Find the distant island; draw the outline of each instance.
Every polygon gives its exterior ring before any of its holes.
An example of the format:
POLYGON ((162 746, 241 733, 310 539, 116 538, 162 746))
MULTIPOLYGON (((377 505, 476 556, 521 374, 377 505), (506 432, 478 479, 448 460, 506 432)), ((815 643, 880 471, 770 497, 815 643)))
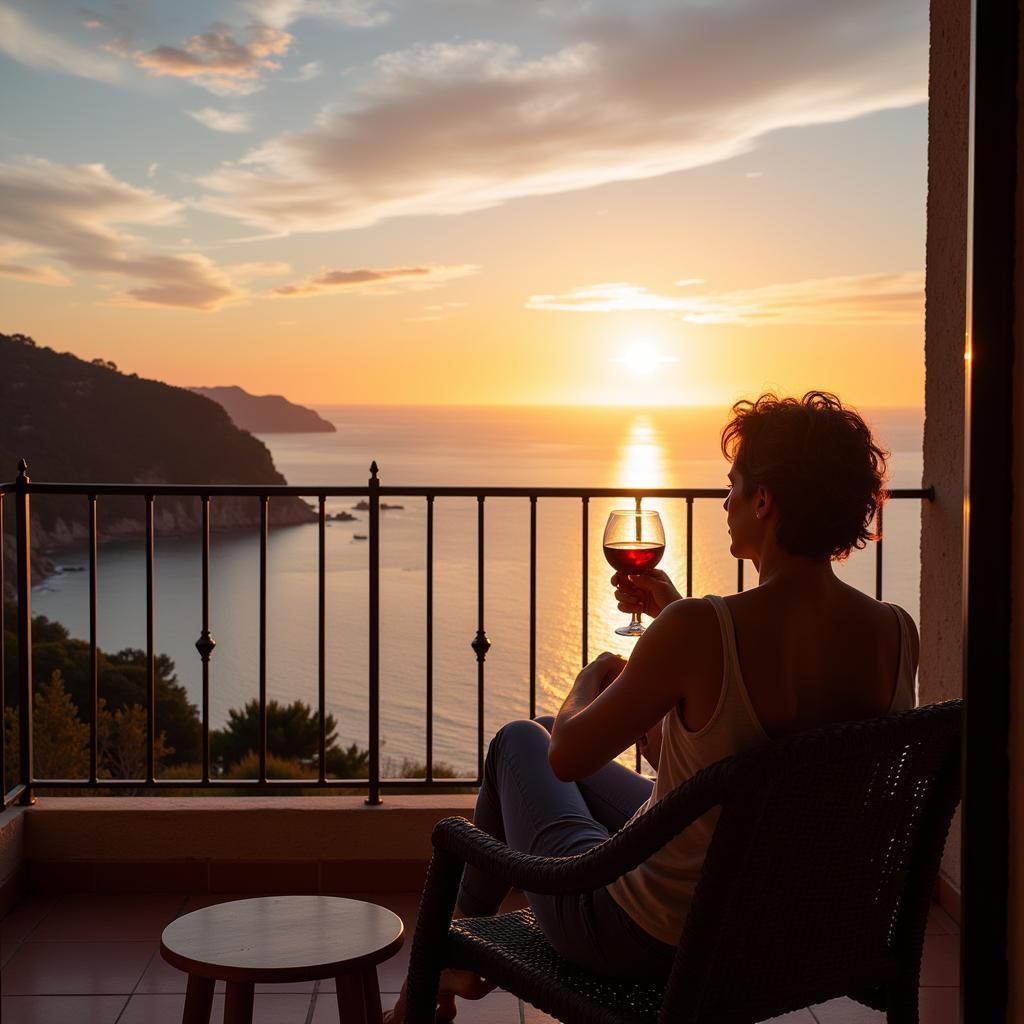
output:
POLYGON ((313 410, 291 402, 280 395, 254 395, 237 386, 218 386, 214 387, 191 387, 190 390, 220 404, 239 428, 255 433, 293 433, 336 432, 336 427, 313 410))
MULTIPOLYGON (((25 334, 0 335, 0 480, 14 480, 20 458, 28 460, 30 477, 37 482, 193 484, 285 484, 285 478, 276 470, 269 450, 262 442, 234 424, 222 406, 192 391, 120 372, 114 364, 101 358, 89 361, 42 346, 25 334)), ((32 502, 33 553, 81 541, 87 537, 84 496, 48 495, 32 502)), ((100 539, 144 534, 144 506, 142 497, 100 497, 97 512, 100 539)), ((157 498, 154 511, 157 535, 192 533, 199 528, 201 509, 198 497, 166 497, 157 498)), ((222 498, 210 501, 213 527, 254 527, 260 522, 259 502, 254 498, 222 498)), ((316 521, 313 509, 298 497, 276 498, 269 507, 272 527, 316 521)), ((9 547, 14 535, 5 538, 9 547)))

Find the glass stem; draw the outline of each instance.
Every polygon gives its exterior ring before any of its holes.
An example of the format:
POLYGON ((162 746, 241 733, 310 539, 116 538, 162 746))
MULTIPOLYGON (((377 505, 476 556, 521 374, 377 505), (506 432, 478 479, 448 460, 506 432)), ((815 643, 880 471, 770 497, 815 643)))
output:
POLYGON ((637 612, 633 612, 631 615, 631 626, 637 626, 641 625, 641 613, 637 612))

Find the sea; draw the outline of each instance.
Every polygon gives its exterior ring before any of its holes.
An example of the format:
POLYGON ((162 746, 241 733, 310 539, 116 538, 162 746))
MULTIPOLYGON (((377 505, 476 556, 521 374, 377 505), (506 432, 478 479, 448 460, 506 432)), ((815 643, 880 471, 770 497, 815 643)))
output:
MULTIPOLYGON (((290 485, 365 486, 373 460, 386 486, 647 487, 725 487, 728 468, 718 445, 726 410, 708 408, 317 406, 337 433, 259 435, 290 485)), ((385 775, 397 775, 426 756, 426 499, 394 497, 381 516, 380 734, 385 775)), ((477 630, 477 504, 475 499, 437 498, 434 513, 433 730, 435 759, 468 776, 475 773, 477 744, 477 664, 471 645, 477 630)), ((503 722, 529 713, 529 499, 489 497, 485 503, 485 630, 491 645, 485 662, 484 742, 503 722)), ((352 510, 357 499, 330 499, 327 512, 351 511, 357 520, 329 522, 326 545, 326 705, 343 744, 368 744, 368 553, 366 512, 352 510)), ((539 714, 555 712, 582 664, 582 504, 577 497, 538 501, 536 702, 539 714)), ((268 554, 267 696, 282 702, 317 700, 317 525, 273 527, 273 501, 268 554)), ((220 530, 212 537, 210 614, 216 645, 210 670, 211 726, 259 695, 258 538, 254 531, 220 530)), ((178 677, 197 704, 201 695, 200 660, 194 645, 201 628, 201 553, 198 537, 161 536, 155 538, 155 646, 174 660, 178 677)), ((98 641, 105 651, 145 647, 145 562, 141 539, 102 541, 98 557, 98 641)), ((627 618, 615 605, 600 541, 608 512, 624 501, 593 499, 589 506, 588 657, 606 650, 628 655, 633 642, 613 633, 627 618)), ((899 499, 885 507, 884 599, 899 603, 918 619, 920 502, 899 499)), ((720 499, 695 501, 692 558, 693 594, 734 593, 738 584, 720 499)), ((66 624, 73 636, 88 638, 88 555, 84 545, 55 553, 58 572, 33 588, 33 611, 66 624)), ((890 486, 921 487, 923 410, 915 408, 862 409, 882 444, 891 451, 890 486)), ((667 544, 662 566, 683 590, 686 576, 686 510, 684 500, 646 501, 664 520, 667 544)), ((871 544, 837 568, 843 579, 873 594, 876 555, 871 544)), ((757 584, 748 562, 744 584, 757 584)))

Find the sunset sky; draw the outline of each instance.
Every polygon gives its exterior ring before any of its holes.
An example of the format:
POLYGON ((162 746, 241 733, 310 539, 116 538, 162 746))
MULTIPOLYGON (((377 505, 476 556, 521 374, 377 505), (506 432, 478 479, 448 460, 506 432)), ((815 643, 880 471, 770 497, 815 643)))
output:
POLYGON ((924 0, 233 0, 0 0, 0 330, 176 384, 232 384, 312 403, 720 403, 763 389, 827 388, 863 405, 921 404, 923 397, 923 322, 928 14, 924 0))

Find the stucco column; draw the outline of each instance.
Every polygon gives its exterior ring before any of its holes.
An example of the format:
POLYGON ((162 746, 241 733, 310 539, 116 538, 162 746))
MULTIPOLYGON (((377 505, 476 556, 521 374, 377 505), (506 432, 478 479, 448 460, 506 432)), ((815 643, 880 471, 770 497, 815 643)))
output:
MULTIPOLYGON (((1015 338, 1013 451, 1014 515, 1012 562, 1013 572, 1011 647, 1012 678, 1010 699, 1011 709, 1009 740, 1010 762, 1010 805, 1008 957, 1009 968, 1008 1017, 1009 1024, 1024 1024, 1024 163, 1019 156, 1017 166, 1015 310, 1015 338)), ((1024 75, 1018 77, 1018 154, 1024 152, 1024 92, 1024 75)), ((1020 45, 1024 53, 1024 19, 1022 19, 1020 45)))
MULTIPOLYGON (((935 486, 936 500, 922 507, 919 702, 926 705, 962 695, 964 426, 965 399, 964 350, 966 321, 970 33, 970 4, 965 0, 932 0, 931 11, 929 81, 925 352, 926 369, 923 486, 935 486)), ((958 898, 960 890, 960 817, 956 814, 941 869, 942 878, 958 898)))

